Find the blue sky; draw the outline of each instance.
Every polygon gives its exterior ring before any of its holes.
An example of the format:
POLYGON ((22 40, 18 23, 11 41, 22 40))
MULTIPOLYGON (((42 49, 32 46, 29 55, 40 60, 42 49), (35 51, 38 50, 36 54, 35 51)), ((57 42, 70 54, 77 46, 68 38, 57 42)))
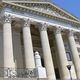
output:
POLYGON ((58 6, 64 9, 69 12, 75 16, 79 17, 80 19, 80 0, 52 0, 53 2, 54 3, 58 6))

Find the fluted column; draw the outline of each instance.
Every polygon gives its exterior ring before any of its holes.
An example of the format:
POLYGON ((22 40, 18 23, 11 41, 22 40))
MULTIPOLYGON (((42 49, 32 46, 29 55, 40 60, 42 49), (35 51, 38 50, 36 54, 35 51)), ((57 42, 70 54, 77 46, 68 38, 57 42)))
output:
POLYGON ((24 46, 25 60, 25 64, 26 62, 25 66, 26 64, 26 68, 35 68, 34 56, 33 51, 32 41, 31 37, 30 24, 30 20, 29 19, 24 22, 23 33, 24 46))
POLYGON ((4 67, 7 68, 14 68, 14 62, 13 53, 13 49, 12 36, 11 23, 11 16, 10 15, 6 15, 5 14, 4 19, 3 23, 4 21, 3 26, 3 46, 4 60, 4 67))
POLYGON ((66 66, 68 65, 68 63, 65 49, 64 44, 61 33, 61 28, 56 28, 54 31, 56 43, 57 44, 58 54, 60 65, 60 67, 59 70, 60 68, 61 80, 69 80, 70 79, 69 72, 66 66))
POLYGON ((69 35, 68 37, 70 46, 72 53, 73 60, 74 64, 77 77, 77 80, 80 80, 80 60, 78 51, 76 45, 75 40, 73 34, 74 36, 74 32, 72 30, 71 32, 70 30, 69 35))
POLYGON ((40 26, 40 34, 42 46, 44 59, 44 63, 47 71, 48 80, 56 80, 55 74, 54 67, 53 63, 52 58, 50 47, 47 33, 47 27, 46 29, 47 25, 45 24, 43 24, 41 28, 40 26))

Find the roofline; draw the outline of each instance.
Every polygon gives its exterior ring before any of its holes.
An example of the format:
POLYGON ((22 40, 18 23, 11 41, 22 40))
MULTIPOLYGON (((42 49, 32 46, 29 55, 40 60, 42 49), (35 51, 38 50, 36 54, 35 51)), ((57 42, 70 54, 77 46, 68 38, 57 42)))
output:
MULTIPOLYGON (((54 3, 48 2, 50 1, 46 2, 40 2, 34 1, 36 2, 32 1, 24 1, 26 3, 40 3, 45 4, 49 4, 60 10, 66 14, 74 18, 79 21, 80 21, 77 17, 72 14, 64 9, 59 7, 54 3)), ((2 2, 16 2, 19 3, 17 2, 23 3, 23 1, 9 1, 2 0, 2 2)))
POLYGON ((10 2, 8 3, 13 2, 17 2, 18 4, 18 2, 22 3, 26 2, 24 3, 38 3, 45 4, 49 4, 60 10, 64 13, 72 17, 78 21, 80 22, 80 20, 75 16, 69 12, 62 8, 58 7, 55 3, 47 2, 40 2, 34 1, 36 2, 32 1, 23 1, 25 2, 21 1, 8 1, 2 0, 2 2, 10 2))
POLYGON ((58 6, 56 6, 58 5, 54 3, 52 4, 51 2, 50 4, 54 5, 54 6, 62 11, 72 17, 79 21, 80 21, 78 18, 79 17, 74 16, 73 14, 63 8, 62 8, 58 6))
MULTIPOLYGON (((12 3, 4 1, 3 3, 5 3, 17 6, 19 7, 23 7, 23 8, 27 9, 27 8, 21 5, 19 5, 12 3)), ((52 5, 53 7, 53 4, 48 2, 47 3, 45 2, 25 2, 28 3, 38 3, 47 4, 48 3, 52 5)), ((77 21, 69 19, 64 19, 67 20, 80 24, 80 20, 77 21)), ((56 6, 55 5, 55 7, 56 7, 56 6)), ((60 18, 60 17, 59 16, 59 18, 60 18)), ((62 19, 63 19, 63 18, 62 17, 62 19)))

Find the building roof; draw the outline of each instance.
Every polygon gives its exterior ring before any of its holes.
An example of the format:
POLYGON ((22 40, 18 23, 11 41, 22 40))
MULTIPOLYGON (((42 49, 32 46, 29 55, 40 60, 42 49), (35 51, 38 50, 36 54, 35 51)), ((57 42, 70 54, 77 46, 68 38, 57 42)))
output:
POLYGON ((52 3, 51 0, 2 0, 2 4, 3 3, 11 5, 18 7, 23 7, 21 8, 29 9, 33 11, 35 11, 39 13, 44 15, 44 14, 48 16, 49 17, 53 17, 53 15, 56 19, 57 18, 70 21, 72 22, 76 22, 80 24, 80 20, 76 17, 63 9, 52 3), (43 9, 44 11, 45 12, 42 11, 43 9), (32 6, 31 7, 31 5, 32 5, 32 6), (33 9, 33 7, 34 7, 34 8, 33 9))

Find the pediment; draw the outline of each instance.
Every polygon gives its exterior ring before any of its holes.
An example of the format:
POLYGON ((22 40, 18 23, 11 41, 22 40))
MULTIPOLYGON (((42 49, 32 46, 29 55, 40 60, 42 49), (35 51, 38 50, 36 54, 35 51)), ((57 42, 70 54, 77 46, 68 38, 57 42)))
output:
POLYGON ((75 17, 69 13, 64 10, 49 2, 32 2, 28 1, 24 2, 20 1, 22 2, 19 1, 17 2, 10 2, 24 7, 25 7, 31 10, 36 11, 42 13, 46 14, 44 15, 50 15, 48 16, 52 15, 50 16, 55 16, 60 18, 72 20, 80 22, 79 21, 76 17, 75 17))
POLYGON ((60 8, 53 4, 49 2, 32 2, 28 3, 30 2, 26 3, 28 2, 24 3, 20 2, 22 3, 14 3, 16 4, 24 6, 34 10, 38 11, 42 13, 48 14, 54 16, 61 17, 62 18, 74 20, 79 21, 78 19, 71 14, 60 8))

